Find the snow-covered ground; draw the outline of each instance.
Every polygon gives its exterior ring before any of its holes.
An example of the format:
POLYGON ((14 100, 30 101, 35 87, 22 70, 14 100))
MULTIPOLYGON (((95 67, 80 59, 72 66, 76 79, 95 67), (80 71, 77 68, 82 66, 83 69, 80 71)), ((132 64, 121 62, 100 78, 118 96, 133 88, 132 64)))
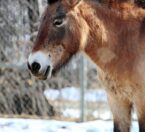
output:
MULTIPOLYGON (((6 119, 0 118, 0 132, 112 132, 113 126, 112 121, 96 121, 81 123, 70 122, 66 122, 51 120, 41 120, 23 119, 6 119)), ((138 129, 137 122, 133 122, 132 127, 132 132, 138 132, 138 129)))
MULTIPOLYGON (((46 120, 26 119, 8 119, 0 118, 0 132, 112 132, 113 126, 113 125, 112 121, 106 121, 100 120, 82 123, 71 122, 67 122, 51 120, 46 120)), ((77 88, 72 87, 70 88, 65 88, 60 91, 58 90, 49 89, 44 92, 46 93, 44 93, 48 100, 52 100, 52 101, 61 99, 71 101, 79 101, 80 99, 80 90, 77 88)), ((105 92, 102 90, 87 90, 85 94, 85 100, 89 102, 107 102, 107 100, 105 92)), ((75 117, 79 118, 80 114, 80 112, 79 108, 77 109, 66 108, 64 111, 63 115, 66 117, 70 116, 71 117, 75 117)), ((111 119, 112 119, 111 116, 112 116, 109 110, 107 110, 101 114, 97 111, 95 111, 92 113, 94 116, 94 117, 106 120, 111 119)), ((132 132, 138 132, 138 127, 137 122, 134 121, 132 124, 132 132)), ((137 115, 133 114, 133 117, 136 118, 136 116, 137 115)))

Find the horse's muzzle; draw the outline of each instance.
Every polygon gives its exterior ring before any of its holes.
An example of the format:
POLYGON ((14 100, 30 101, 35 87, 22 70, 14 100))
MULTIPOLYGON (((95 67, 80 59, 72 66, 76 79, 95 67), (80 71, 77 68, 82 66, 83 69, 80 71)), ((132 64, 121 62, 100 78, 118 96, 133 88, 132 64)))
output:
POLYGON ((39 52, 37 53, 35 53, 29 56, 27 64, 28 68, 34 76, 41 80, 45 80, 49 77, 50 79, 52 72, 53 69, 51 64, 49 58, 47 58, 47 56, 39 52))
POLYGON ((50 79, 51 75, 51 71, 52 73, 51 66, 47 66, 46 70, 42 72, 39 71, 41 67, 41 65, 39 63, 35 62, 31 65, 31 67, 29 63, 27 63, 28 68, 34 76, 35 76, 39 79, 41 80, 45 80, 49 77, 50 79))

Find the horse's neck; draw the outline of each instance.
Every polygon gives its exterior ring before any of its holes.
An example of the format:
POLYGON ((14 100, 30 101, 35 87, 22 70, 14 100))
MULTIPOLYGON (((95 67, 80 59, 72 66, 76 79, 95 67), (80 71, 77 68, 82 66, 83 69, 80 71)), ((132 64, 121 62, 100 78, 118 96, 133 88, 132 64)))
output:
MULTIPOLYGON (((100 7, 96 5, 86 3, 82 9, 81 13, 84 20, 85 20, 89 27, 89 34, 87 43, 85 48, 85 52, 101 69, 105 72, 115 74, 115 69, 119 74, 120 68, 123 70, 126 68, 129 68, 126 70, 130 70, 130 68, 133 64, 135 58, 141 51, 138 52, 139 47, 144 47, 145 43, 144 42, 140 43, 137 43, 142 41, 142 39, 145 40, 145 37, 142 35, 139 36, 139 34, 144 34, 145 17, 144 13, 140 18, 142 18, 139 20, 131 16, 130 18, 125 19, 116 12, 114 10, 114 12, 108 9, 103 9, 103 7, 100 7), (124 67, 120 67, 123 64, 124 67)), ((142 52, 145 52, 145 50, 142 50, 142 52)))
POLYGON ((89 37, 88 38, 88 42, 85 49, 86 54, 96 63, 101 67, 103 67, 113 59, 114 59, 113 47, 111 47, 111 43, 110 39, 112 36, 112 41, 114 40, 113 36, 115 33, 114 31, 116 30, 115 23, 119 22, 120 23, 118 14, 107 9, 106 10, 102 8, 98 5, 92 5, 86 4, 85 7, 82 8, 82 14, 89 27, 90 31, 89 37))

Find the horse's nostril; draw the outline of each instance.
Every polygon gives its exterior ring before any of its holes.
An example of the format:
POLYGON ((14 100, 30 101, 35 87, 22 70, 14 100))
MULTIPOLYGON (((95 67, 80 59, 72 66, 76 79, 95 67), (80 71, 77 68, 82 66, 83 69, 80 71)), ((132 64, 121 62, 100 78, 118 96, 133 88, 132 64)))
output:
POLYGON ((35 62, 33 64, 32 62, 31 68, 32 72, 38 73, 41 67, 39 63, 35 62))

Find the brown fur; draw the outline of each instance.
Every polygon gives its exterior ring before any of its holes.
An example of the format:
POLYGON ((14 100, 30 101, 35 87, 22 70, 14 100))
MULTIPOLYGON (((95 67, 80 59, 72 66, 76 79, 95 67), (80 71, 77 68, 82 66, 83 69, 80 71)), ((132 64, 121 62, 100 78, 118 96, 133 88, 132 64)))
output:
POLYGON ((118 9, 122 9, 125 4, 132 5, 130 4, 134 5, 133 4, 135 5, 134 0, 105 0, 107 4, 110 8, 118 9))
POLYGON ((114 10, 104 7, 100 5, 95 2, 88 0, 84 1, 76 2, 78 0, 59 0, 46 9, 39 32, 38 36, 33 49, 33 52, 40 50, 50 54, 51 55, 56 67, 59 65, 62 65, 67 61, 75 54, 79 51, 84 51, 96 64, 98 68, 98 72, 101 80, 105 87, 107 94, 109 103, 113 114, 115 127, 114 128, 114 132, 129 132, 130 128, 131 117, 131 113, 132 105, 134 105, 138 116, 140 126, 140 132, 145 131, 145 64, 145 10, 144 10, 133 5, 129 5, 125 6, 125 12, 121 12, 114 8, 114 10), (59 6, 65 11, 66 17, 66 25, 65 25, 59 29, 54 28, 52 24, 52 17, 55 16, 57 7, 59 6), (55 52, 58 47, 62 47, 61 48, 60 52, 55 52), (70 6, 70 2, 72 6, 70 6))
POLYGON ((127 19, 130 15, 130 18, 135 17, 141 18, 140 17, 140 15, 145 12, 144 11, 143 9, 138 7, 137 0, 136 1, 134 0, 104 0, 103 3, 105 5, 111 9, 114 9, 120 12, 125 19, 127 16, 127 19))

